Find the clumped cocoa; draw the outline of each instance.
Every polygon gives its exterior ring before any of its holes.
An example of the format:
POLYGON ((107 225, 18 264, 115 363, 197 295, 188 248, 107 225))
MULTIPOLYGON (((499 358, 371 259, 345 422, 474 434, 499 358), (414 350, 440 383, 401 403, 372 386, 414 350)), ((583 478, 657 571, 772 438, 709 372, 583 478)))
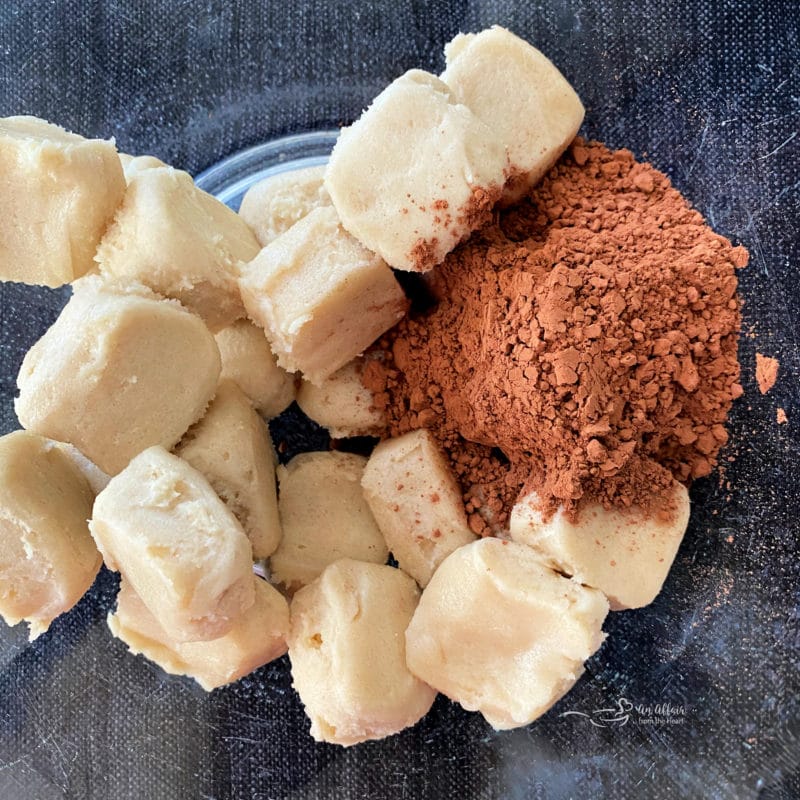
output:
POLYGON ((388 418, 386 435, 398 435, 420 427, 429 427, 444 447, 462 486, 472 529, 483 534, 502 526, 520 490, 536 489, 549 513, 562 504, 574 516, 588 498, 610 506, 637 506, 653 513, 664 510, 662 501, 673 477, 685 483, 710 473, 727 435, 724 425, 732 401, 742 393, 737 356, 740 310, 735 269, 747 264, 747 252, 711 230, 661 172, 635 160, 628 150, 611 151, 600 143, 578 140, 523 203, 495 215, 494 221, 453 252, 427 280, 437 302, 429 311, 405 319, 377 344, 385 358, 369 362, 363 380, 388 418))

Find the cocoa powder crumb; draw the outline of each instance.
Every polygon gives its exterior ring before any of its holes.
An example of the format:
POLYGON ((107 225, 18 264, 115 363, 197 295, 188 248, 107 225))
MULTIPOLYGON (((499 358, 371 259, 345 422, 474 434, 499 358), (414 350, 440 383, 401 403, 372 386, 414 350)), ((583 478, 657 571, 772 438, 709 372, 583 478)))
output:
POLYGON ((780 407, 778 407, 776 412, 776 416, 777 424, 782 425, 780 424, 785 424, 789 421, 786 413, 784 409, 780 407))
POLYGON ((495 221, 454 251, 427 280, 437 302, 430 310, 406 318, 376 345, 383 357, 365 368, 363 381, 387 419, 386 435, 396 436, 423 426, 429 428, 447 453, 468 505, 470 529, 481 535, 499 532, 521 491, 536 490, 549 514, 561 505, 574 518, 589 499, 610 507, 665 511, 673 477, 684 483, 710 473, 727 438, 724 423, 732 401, 742 393, 737 352, 740 311, 735 270, 747 264, 747 252, 712 231, 660 171, 636 161, 628 150, 613 152, 601 144, 578 139, 522 204, 498 213, 495 221))
POLYGON ((756 353, 756 378, 759 389, 762 395, 765 394, 772 389, 776 381, 779 367, 779 363, 778 359, 762 355, 761 353, 756 353))

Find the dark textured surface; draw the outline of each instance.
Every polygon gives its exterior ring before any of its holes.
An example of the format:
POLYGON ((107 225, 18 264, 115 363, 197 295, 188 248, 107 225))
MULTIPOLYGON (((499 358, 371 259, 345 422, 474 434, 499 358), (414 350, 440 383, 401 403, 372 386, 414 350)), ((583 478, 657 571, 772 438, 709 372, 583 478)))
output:
MULTIPOLYGON (((88 596, 34 645, 27 645, 24 630, 0 627, 0 799, 178 798, 770 798, 800 798, 800 600, 798 432, 800 226, 800 10, 795 0, 750 3, 635 0, 616 2, 385 2, 356 7, 346 2, 4 2, 0 8, 0 114, 35 113, 87 134, 115 135, 122 150, 152 152, 195 173, 233 151, 284 133, 333 126, 352 119, 384 84, 410 66, 442 68, 441 46, 456 32, 501 22, 532 41, 558 63, 588 106, 584 132, 647 157, 669 174, 718 231, 751 248, 752 261, 740 277, 746 304, 741 356, 746 395, 735 407, 725 470, 693 488, 693 520, 664 591, 650 608, 610 616, 607 641, 574 691, 534 726, 501 734, 442 699, 420 725, 391 739, 346 750, 312 743, 284 659, 211 696, 127 654, 104 628, 116 581, 104 572, 88 596), (670 705, 650 723, 643 709, 630 710, 627 723, 595 728, 585 717, 559 715, 616 706, 622 697, 639 706, 670 705), (764 398, 753 385, 756 350, 781 358, 778 385, 764 398), (790 424, 777 427, 776 407, 785 408, 790 424)), ((17 427, 11 402, 21 357, 57 314, 66 294, 6 284, 0 290, 1 430, 17 427)))

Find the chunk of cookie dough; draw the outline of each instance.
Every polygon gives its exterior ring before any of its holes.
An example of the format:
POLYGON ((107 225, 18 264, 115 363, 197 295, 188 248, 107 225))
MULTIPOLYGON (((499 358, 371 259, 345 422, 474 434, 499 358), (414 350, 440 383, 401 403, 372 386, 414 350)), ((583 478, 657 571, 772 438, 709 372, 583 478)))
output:
POLYGON ((125 183, 122 167, 113 141, 86 139, 40 119, 25 116, 0 119, 0 279, 56 287, 69 282, 94 269, 94 256, 101 238, 123 199, 125 183))
POLYGON ((255 602, 238 617, 230 631, 218 639, 200 642, 174 642, 124 578, 121 582, 116 611, 108 616, 107 623, 113 635, 124 642, 133 655, 143 655, 170 674, 192 677, 206 692, 231 683, 285 654, 289 625, 289 607, 285 598, 265 581, 253 576, 255 602))
POLYGON ((676 481, 670 507, 659 515, 647 516, 636 510, 608 510, 596 503, 583 508, 577 521, 571 522, 561 508, 545 522, 542 517, 538 495, 531 493, 519 500, 512 511, 509 523, 511 538, 536 550, 549 566, 603 592, 608 597, 612 610, 643 607, 653 601, 661 589, 677 552, 688 524, 690 509, 688 490, 676 481))
POLYGON ((295 400, 295 377, 278 366, 277 359, 271 350, 264 331, 247 320, 240 320, 218 332, 215 337, 220 352, 222 364, 221 378, 234 380, 250 399, 254 407, 267 419, 275 418, 295 400))
POLYGON ((362 482, 367 501, 393 555, 402 569, 414 578, 423 587, 427 585, 438 566, 454 550, 475 540, 475 535, 469 527, 460 490, 443 454, 427 430, 421 429, 399 437, 385 440, 376 447, 369 459, 362 482))
POLYGON ((201 317, 213 332, 245 316, 237 284, 239 263, 249 261, 257 255, 259 247, 254 235, 241 218, 219 201, 197 188, 188 174, 170 167, 140 169, 131 175, 123 203, 98 249, 96 259, 104 276, 139 282, 166 297, 177 299, 187 308, 201 317))
POLYGON ((278 467, 280 491, 279 504, 283 535, 280 545, 270 560, 270 570, 273 578, 291 591, 311 582, 331 563, 346 557, 366 562, 384 564, 389 556, 386 544, 363 495, 361 485, 366 459, 357 455, 339 452, 313 452, 298 455, 285 467, 278 467))
POLYGON ((325 164, 276 174, 268 177, 254 184, 243 197, 239 213, 255 234, 260 244, 264 247, 314 209, 332 203, 324 184, 325 164))
POLYGON ((88 483, 70 459, 47 439, 24 431, 17 431, 0 438, 0 613, 8 625, 15 625, 23 619, 29 623, 31 641, 45 632, 56 617, 73 607, 90 587, 100 567, 101 559, 87 527, 94 496, 88 483))
POLYGON ((418 590, 411 578, 391 567, 343 559, 329 566, 315 582, 298 592, 292 601, 289 646, 293 683, 311 721, 311 734, 316 740, 347 746, 371 739, 380 739, 413 725, 428 712, 437 693, 411 674, 406 666, 404 634, 418 601, 418 590))
POLYGON ((266 247, 243 271, 240 283, 243 299, 249 316, 264 329, 281 366, 291 372, 300 371, 307 380, 319 384, 363 351, 406 313, 408 303, 400 286, 383 260, 367 250, 343 229, 333 207, 323 207, 314 210, 266 247))
POLYGON ((492 208, 501 193, 508 159, 503 145, 490 126, 471 112, 438 77, 420 70, 411 70, 390 84, 352 126, 342 130, 330 158, 324 182, 345 228, 368 248, 376 252, 393 268, 425 272, 441 262, 448 252, 476 228, 490 220, 492 208))
POLYGON ((452 90, 455 97, 491 128, 498 139, 506 145, 509 161, 509 178, 504 194, 505 202, 514 202, 522 197, 553 165, 575 137, 584 118, 584 108, 577 94, 556 67, 540 51, 502 27, 496 26, 476 34, 458 34, 445 48, 447 67, 441 77, 452 90))
POLYGON ((330 376, 318 386, 307 381, 302 381, 297 392, 297 402, 302 411, 311 419, 328 430, 332 438, 345 438, 354 436, 375 435, 385 427, 385 416, 378 410, 374 408, 372 393, 363 384, 361 379, 364 363, 363 358, 356 358, 330 376))
POLYGON ((174 452, 206 477, 215 491, 225 502, 240 522, 251 542, 254 559, 267 558, 276 550, 281 537, 275 476, 276 458, 268 427, 254 410, 249 400, 235 383, 226 380, 220 383, 215 397, 203 418, 189 430, 174 452))
POLYGON ((104 472, 91 461, 72 444, 50 440, 46 440, 51 448, 56 448, 66 455, 87 481, 92 491, 94 496, 100 493, 107 485, 110 480, 110 476, 104 472))
POLYGON ((216 388, 221 362, 214 339, 201 320, 173 301, 164 301, 143 287, 107 285, 94 275, 76 282, 73 295, 54 324, 25 356, 17 380, 20 393, 14 406, 23 427, 53 439, 73 444, 104 472, 113 475, 122 470, 135 455, 155 443, 170 449, 203 413, 216 388))
POLYGON ((598 590, 585 587, 546 568, 532 549, 517 543, 487 537, 455 551, 440 566, 423 594, 406 634, 407 664, 414 674, 470 711, 478 710, 496 730, 525 726, 543 714, 573 686, 583 671, 583 664, 600 646, 604 639, 601 627, 609 609, 606 597, 598 590))
POLYGON ((181 459, 156 445, 139 455, 96 497, 90 529, 109 569, 120 572, 174 642, 202 641, 219 638, 231 631, 237 620, 254 602, 254 589, 252 581, 252 549, 242 527, 202 474, 181 459))

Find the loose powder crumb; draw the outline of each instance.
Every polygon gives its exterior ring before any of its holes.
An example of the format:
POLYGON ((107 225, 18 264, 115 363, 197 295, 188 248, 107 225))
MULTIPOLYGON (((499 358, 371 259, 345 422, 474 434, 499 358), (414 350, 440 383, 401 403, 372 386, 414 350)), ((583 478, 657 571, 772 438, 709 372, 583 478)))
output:
POLYGON ((777 424, 785 424, 789 421, 786 413, 784 409, 778 406, 776 414, 777 424))
POLYGON ((547 514, 562 505, 573 518, 589 498, 608 507, 636 506, 652 513, 664 512, 673 476, 684 483, 709 473, 728 437, 724 425, 732 401, 742 394, 737 357, 740 310, 735 269, 747 264, 747 251, 713 232, 660 171, 636 161, 630 152, 579 139, 523 203, 495 215, 494 221, 457 249, 426 280, 436 302, 430 310, 407 317, 376 345, 384 357, 369 361, 362 379, 388 420, 385 435, 397 436, 422 426, 430 429, 443 447, 460 481, 472 530, 484 534, 501 529, 520 491, 537 490, 547 514))
POLYGON ((774 385, 776 381, 779 367, 779 361, 775 358, 765 356, 760 353, 756 353, 756 378, 759 389, 762 395, 767 393, 774 385))

